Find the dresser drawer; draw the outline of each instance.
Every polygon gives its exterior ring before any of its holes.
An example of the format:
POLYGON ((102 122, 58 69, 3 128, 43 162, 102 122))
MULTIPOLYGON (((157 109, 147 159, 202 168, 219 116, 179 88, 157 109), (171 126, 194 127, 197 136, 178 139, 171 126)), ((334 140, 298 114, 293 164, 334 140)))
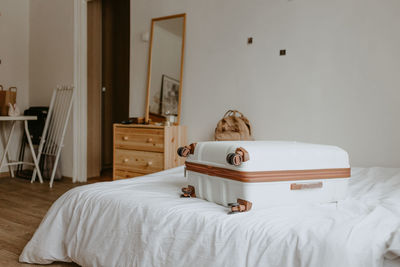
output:
POLYGON ((133 128, 115 127, 115 134, 114 138, 116 148, 128 149, 132 149, 144 151, 164 152, 164 130, 160 129, 145 129, 139 128, 131 129, 133 128))
POLYGON ((130 178, 141 176, 145 175, 145 174, 134 172, 133 172, 126 170, 120 169, 116 169, 114 173, 114 178, 112 179, 116 180, 130 178))
POLYGON ((160 171, 164 169, 164 153, 152 152, 141 151, 135 150, 115 149, 114 161, 114 165, 116 170, 126 170, 131 172, 144 173, 146 174, 160 171))

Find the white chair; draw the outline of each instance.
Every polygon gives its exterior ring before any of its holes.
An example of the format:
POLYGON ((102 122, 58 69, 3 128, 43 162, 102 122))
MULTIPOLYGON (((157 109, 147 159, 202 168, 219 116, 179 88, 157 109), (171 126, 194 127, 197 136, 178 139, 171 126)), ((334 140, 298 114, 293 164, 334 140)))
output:
MULTIPOLYGON (((74 96, 74 87, 62 86, 54 90, 50 104, 49 111, 38 150, 37 160, 40 161, 42 155, 52 156, 55 157, 53 168, 51 172, 50 187, 52 187, 61 152, 64 145, 63 143, 66 130, 72 107, 74 96)), ((34 182, 36 178, 36 169, 32 176, 31 182, 34 182)))

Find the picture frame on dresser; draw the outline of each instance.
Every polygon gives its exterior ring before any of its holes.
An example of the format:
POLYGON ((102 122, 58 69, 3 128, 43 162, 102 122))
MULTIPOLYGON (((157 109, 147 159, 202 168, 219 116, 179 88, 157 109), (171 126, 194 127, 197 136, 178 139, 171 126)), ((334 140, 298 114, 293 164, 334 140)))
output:
POLYGON ((164 116, 172 115, 174 116, 178 116, 179 94, 180 82, 177 80, 165 75, 162 76, 161 95, 161 102, 160 100, 161 105, 161 109, 160 113, 164 116))

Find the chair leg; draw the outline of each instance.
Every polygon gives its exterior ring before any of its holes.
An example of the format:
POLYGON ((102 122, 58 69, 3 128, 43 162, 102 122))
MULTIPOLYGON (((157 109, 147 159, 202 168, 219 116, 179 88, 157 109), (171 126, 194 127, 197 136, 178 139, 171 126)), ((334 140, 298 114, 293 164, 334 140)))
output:
POLYGON ((28 142, 31 152, 33 160, 37 173, 40 183, 43 183, 43 181, 39 167, 32 142, 29 131, 28 124, 27 120, 24 121, 25 130, 27 137, 28 142))
MULTIPOLYGON (((40 162, 42 154, 43 144, 41 140, 40 146, 39 144, 37 159, 38 165, 41 165, 40 164, 40 162)), ((31 184, 32 183, 36 180, 36 177, 37 173, 36 168, 34 168, 31 180, 31 184)), ((40 166, 39 166, 39 170, 40 170, 40 166)))
POLYGON ((50 188, 52 188, 56 172, 58 163, 60 157, 61 151, 61 147, 62 147, 61 145, 58 149, 56 156, 56 157, 53 168, 51 177, 50 182, 50 188))

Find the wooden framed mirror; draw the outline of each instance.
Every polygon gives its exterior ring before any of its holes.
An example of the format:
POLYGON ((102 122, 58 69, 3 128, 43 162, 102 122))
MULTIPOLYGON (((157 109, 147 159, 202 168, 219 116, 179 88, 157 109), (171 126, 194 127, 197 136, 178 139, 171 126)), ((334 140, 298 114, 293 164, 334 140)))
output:
POLYGON ((151 27, 148 63, 147 90, 145 120, 147 122, 179 125, 181 108, 181 98, 184 58, 186 19, 186 14, 178 14, 170 16, 157 18, 152 19, 151 27))

